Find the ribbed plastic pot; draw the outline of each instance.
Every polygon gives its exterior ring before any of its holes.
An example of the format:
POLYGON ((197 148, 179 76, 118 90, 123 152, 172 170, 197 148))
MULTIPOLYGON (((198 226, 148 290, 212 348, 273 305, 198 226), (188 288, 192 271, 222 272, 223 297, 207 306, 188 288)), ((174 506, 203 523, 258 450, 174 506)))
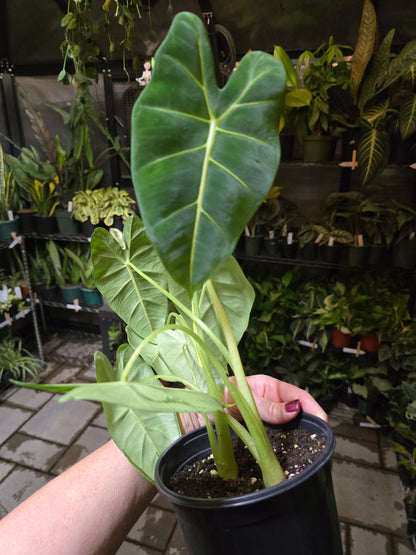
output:
POLYGON ((19 229, 19 218, 15 218, 12 220, 8 220, 0 221, 0 239, 12 240, 12 234, 13 232, 18 233, 19 229))
POLYGON ((58 230, 59 234, 66 236, 74 236, 78 235, 79 231, 78 221, 74 220, 72 216, 72 213, 66 210, 57 208, 55 211, 55 215, 56 217, 58 230))
POLYGON ((185 435, 172 444, 160 457, 156 468, 155 477, 157 488, 172 504, 183 532, 190 555, 245 555, 279 553, 293 553, 297 555, 342 555, 342 550, 337 512, 332 482, 330 461, 335 445, 334 433, 325 421, 308 414, 303 414, 286 427, 299 427, 326 438, 326 446, 320 458, 298 476, 275 486, 253 493, 234 498, 212 499, 191 498, 173 492, 166 484, 177 469, 195 460, 206 457, 211 452, 206 429, 202 428, 185 435))
POLYGON ((96 289, 90 289, 82 287, 81 288, 83 301, 84 301, 86 305, 93 306, 102 304, 102 297, 100 292, 96 289))
POLYGON ((79 286, 68 286, 64 287, 60 287, 60 289, 62 296, 64 300, 67 304, 74 304, 75 300, 81 301, 82 297, 81 287, 79 286))

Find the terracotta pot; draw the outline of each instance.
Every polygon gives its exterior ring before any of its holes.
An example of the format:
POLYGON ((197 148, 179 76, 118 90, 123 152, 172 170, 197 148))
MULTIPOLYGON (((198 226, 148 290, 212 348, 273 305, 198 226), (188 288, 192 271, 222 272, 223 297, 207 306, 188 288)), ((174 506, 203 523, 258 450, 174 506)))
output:
POLYGON ((350 345, 351 341, 351 336, 348 334, 346 334, 339 330, 334 328, 332 331, 331 338, 331 344, 336 347, 341 348, 347 347, 350 345))
POLYGON ((360 336, 361 348, 367 352, 372 353, 378 352, 379 346, 379 340, 377 334, 368 332, 368 333, 363 334, 360 336))

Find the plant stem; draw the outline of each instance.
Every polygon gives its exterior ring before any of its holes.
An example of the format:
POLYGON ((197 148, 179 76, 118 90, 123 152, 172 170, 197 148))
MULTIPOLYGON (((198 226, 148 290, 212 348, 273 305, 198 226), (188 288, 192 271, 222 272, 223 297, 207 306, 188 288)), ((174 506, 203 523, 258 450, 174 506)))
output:
MULTIPOLYGON (((247 382, 239 353, 228 317, 211 280, 207 281, 207 289, 212 301, 222 328, 225 338, 228 350, 230 354, 231 366, 236 378, 238 388, 237 390, 230 381, 229 388, 243 417, 255 446, 257 453, 256 459, 261 469, 265 486, 268 487, 279 483, 285 479, 284 473, 278 461, 269 441, 255 403, 253 395, 247 382)), ((254 449, 251 449, 253 453, 255 457, 254 449)))

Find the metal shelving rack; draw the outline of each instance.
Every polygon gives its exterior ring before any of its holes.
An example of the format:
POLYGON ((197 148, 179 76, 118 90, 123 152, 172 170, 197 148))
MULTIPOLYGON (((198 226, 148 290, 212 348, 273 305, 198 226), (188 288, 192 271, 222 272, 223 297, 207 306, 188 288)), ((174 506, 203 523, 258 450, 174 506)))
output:
POLYGON ((37 308, 35 299, 33 294, 30 277, 27 255, 24 237, 14 234, 12 238, 13 239, 0 241, 0 249, 13 248, 19 245, 21 250, 24 272, 29 294, 29 298, 30 308, 32 315, 33 324, 38 352, 40 360, 45 361, 44 356, 43 347, 41 339, 37 316, 37 308))

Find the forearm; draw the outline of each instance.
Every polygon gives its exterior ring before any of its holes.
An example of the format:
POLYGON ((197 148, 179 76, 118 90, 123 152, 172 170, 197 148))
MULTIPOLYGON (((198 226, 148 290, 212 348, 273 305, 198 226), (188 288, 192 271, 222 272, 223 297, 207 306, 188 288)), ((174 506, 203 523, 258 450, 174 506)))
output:
POLYGON ((50 482, 20 505, 0 522, 0 553, 11 555, 34 555, 77 554, 88 555, 96 553, 101 555, 115 553, 132 526, 150 502, 157 491, 128 461, 112 441, 111 441, 50 482))

